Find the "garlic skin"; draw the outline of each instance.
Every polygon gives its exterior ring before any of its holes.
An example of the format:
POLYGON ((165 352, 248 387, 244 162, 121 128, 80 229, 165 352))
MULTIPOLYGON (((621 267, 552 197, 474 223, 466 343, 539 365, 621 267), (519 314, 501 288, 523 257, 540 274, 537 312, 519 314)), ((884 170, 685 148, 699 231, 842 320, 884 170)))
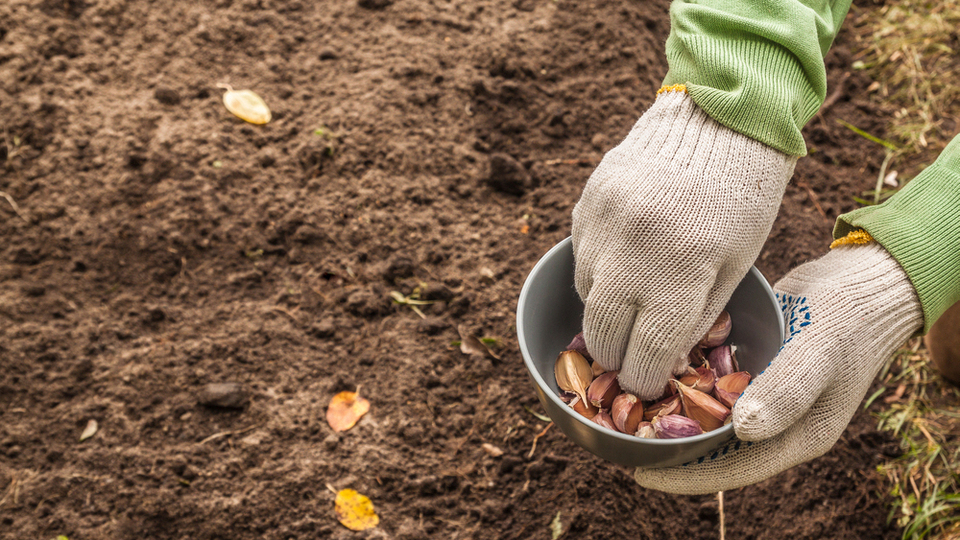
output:
POLYGON ((581 397, 581 399, 586 400, 587 389, 593 380, 593 374, 589 364, 585 358, 577 352, 568 350, 560 353, 555 364, 555 375, 558 386, 562 390, 575 393, 581 397))
POLYGON ((635 433, 640 423, 643 419, 643 405, 634 394, 624 393, 617 396, 613 401, 610 414, 617 429, 624 433, 635 433))
POLYGON ((646 421, 639 424, 636 433, 635 431, 635 436, 642 438, 646 438, 653 439, 657 438, 656 430, 651 423, 646 421))
POLYGON ((651 423, 659 439, 675 439, 689 437, 704 433, 698 421, 679 415, 674 414, 656 418, 651 423))
POLYGON ((702 338, 699 343, 700 346, 706 348, 716 347, 722 345, 729 335, 732 328, 732 321, 728 311, 722 311, 712 326, 702 338))
POLYGON ((606 372, 594 379, 587 390, 587 398, 592 405, 601 409, 610 409, 615 398, 622 392, 617 379, 619 371, 614 371, 606 372))
POLYGON ((707 432, 723 427, 725 421, 730 415, 730 410, 711 396, 693 388, 677 382, 677 387, 683 406, 684 416, 698 421, 703 430, 707 432))

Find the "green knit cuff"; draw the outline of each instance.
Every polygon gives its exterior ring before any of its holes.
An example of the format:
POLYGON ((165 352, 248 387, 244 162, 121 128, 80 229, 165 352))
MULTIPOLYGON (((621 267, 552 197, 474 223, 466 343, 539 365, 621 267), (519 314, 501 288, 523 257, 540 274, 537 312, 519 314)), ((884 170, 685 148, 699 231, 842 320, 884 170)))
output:
POLYGON ((902 266, 915 288, 923 308, 925 319, 923 333, 927 332, 944 311, 960 300, 960 137, 956 137, 933 165, 926 169, 898 193, 881 205, 862 208, 840 216, 834 230, 834 238, 841 238, 855 229, 864 229, 888 251, 902 266))
POLYGON ((817 113, 824 96, 813 88, 825 89, 825 83, 811 84, 799 64, 789 51, 778 45, 754 39, 731 40, 714 38, 707 36, 688 36, 681 38, 671 35, 666 47, 670 68, 663 85, 685 84, 693 101, 720 124, 790 155, 805 156, 807 149, 800 129, 817 113), (671 45, 673 39, 682 40, 682 45, 671 45))

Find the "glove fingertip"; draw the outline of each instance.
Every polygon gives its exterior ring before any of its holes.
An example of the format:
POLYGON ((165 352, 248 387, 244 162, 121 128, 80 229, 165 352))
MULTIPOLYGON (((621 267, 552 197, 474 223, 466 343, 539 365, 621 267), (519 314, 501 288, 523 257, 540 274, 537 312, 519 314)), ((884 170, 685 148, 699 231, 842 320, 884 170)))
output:
POLYGON ((749 396, 742 396, 736 403, 732 411, 732 421, 737 437, 745 441, 759 441, 768 439, 782 432, 789 424, 785 422, 782 407, 774 407, 767 403, 749 396))

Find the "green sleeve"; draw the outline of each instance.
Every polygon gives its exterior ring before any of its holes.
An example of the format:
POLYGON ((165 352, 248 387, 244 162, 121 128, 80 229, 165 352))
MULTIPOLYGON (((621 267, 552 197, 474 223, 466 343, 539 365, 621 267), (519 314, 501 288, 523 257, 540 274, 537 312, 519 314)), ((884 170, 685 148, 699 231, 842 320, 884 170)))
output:
POLYGON ((910 182, 902 190, 880 205, 861 208, 839 217, 834 232, 837 239, 856 229, 864 229, 886 249, 903 267, 915 288, 924 311, 924 334, 945 311, 960 300, 960 136, 956 136, 949 144, 935 162, 910 182))
POLYGON ((671 31, 666 43, 666 55, 670 66, 663 85, 685 84, 691 97, 698 106, 721 124, 791 155, 802 156, 807 150, 800 130, 817 112, 826 95, 826 73, 823 59, 832 43, 849 8, 850 0, 675 0, 671 6, 671 31))

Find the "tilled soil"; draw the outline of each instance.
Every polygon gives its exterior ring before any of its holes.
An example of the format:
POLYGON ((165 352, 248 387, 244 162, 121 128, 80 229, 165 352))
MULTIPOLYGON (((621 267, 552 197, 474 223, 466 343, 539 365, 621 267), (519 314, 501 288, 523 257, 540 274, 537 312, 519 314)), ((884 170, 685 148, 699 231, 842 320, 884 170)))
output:
MULTIPOLYGON (((10 0, 0 5, 0 192, 0 287, 0 539, 215 539, 370 538, 546 539, 558 511, 568 538, 718 538, 716 498, 675 496, 639 488, 628 469, 600 461, 551 428, 530 455, 534 438, 547 425, 525 409, 540 410, 518 352, 514 323, 516 301, 523 279, 541 254, 569 234, 571 210, 594 166, 649 106, 666 70, 662 47, 669 28, 668 1, 616 0, 594 4, 560 0, 376 0, 309 2, 298 0, 10 0), (355 534, 337 523, 331 490, 351 487, 372 498, 381 520, 378 528, 355 534), (223 109, 218 83, 256 90, 272 107, 275 119, 265 127, 246 124, 223 109), (334 393, 359 387, 373 407, 355 428, 338 435, 324 421, 325 406, 334 393), (500 359, 468 357, 452 346, 459 327, 497 340, 500 359), (202 405, 205 384, 240 382, 231 408, 202 405), (419 314, 390 300, 391 290, 433 301, 419 314), (77 442, 90 419, 100 424, 92 439, 77 442), (499 458, 482 451, 482 442, 504 450, 499 458)), ((724 494, 729 538, 898 539, 875 467, 898 448, 862 411, 830 453, 760 484, 724 494)), ((833 220, 874 182, 884 152, 836 123, 837 117, 879 134, 886 115, 863 97, 869 81, 854 71, 831 107, 806 128, 811 155, 801 160, 758 266, 770 281, 827 250, 833 220)), ((832 90, 851 64, 851 40, 842 32, 828 59, 832 90)))

